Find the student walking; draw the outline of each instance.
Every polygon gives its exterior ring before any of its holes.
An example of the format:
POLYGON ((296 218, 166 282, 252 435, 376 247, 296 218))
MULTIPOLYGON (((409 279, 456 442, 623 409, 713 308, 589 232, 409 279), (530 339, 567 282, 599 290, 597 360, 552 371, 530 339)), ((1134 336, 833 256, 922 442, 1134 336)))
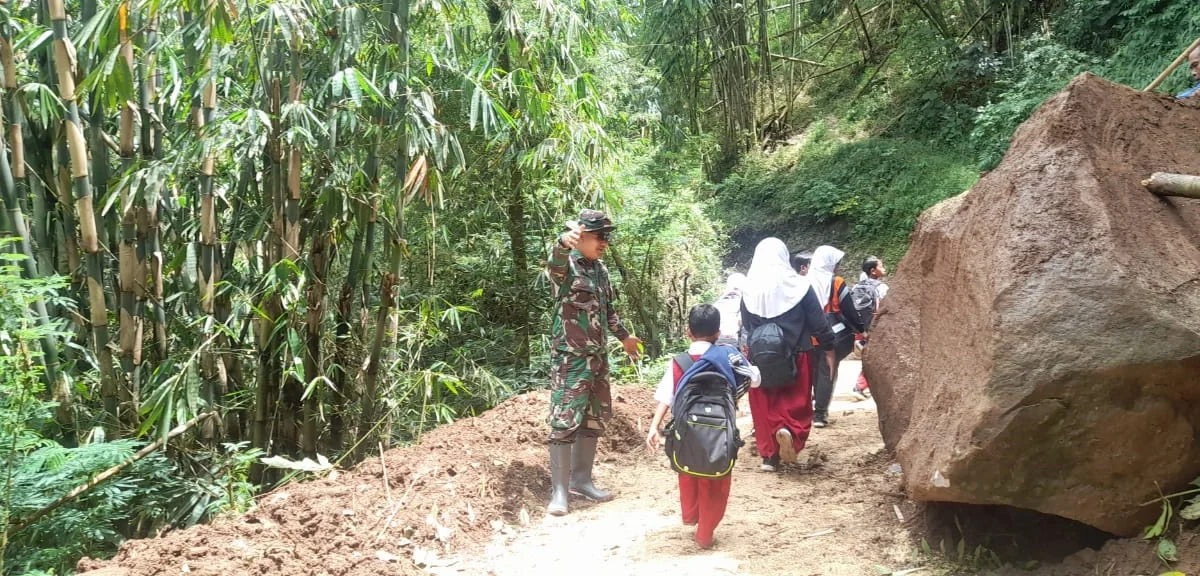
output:
POLYGON ((738 346, 741 323, 740 309, 742 288, 746 279, 745 274, 735 273, 728 277, 724 293, 714 305, 720 313, 720 337, 717 343, 738 346))
POLYGON ((701 391, 714 397, 715 403, 704 397, 701 415, 704 434, 688 439, 704 444, 697 453, 718 456, 717 471, 706 472, 697 467, 684 469, 671 449, 678 446, 668 446, 668 454, 677 473, 683 524, 696 526, 695 542, 703 549, 712 547, 715 528, 724 516, 730 491, 733 465, 740 440, 736 433, 736 399, 747 386, 758 386, 759 371, 749 364, 734 347, 716 344, 723 319, 715 305, 702 304, 693 307, 689 313, 687 333, 692 342, 686 353, 680 354, 670 361, 655 393, 658 404, 646 437, 647 446, 652 450, 657 447, 660 437, 659 427, 669 408, 675 421, 669 431, 675 439, 675 427, 698 418, 687 418, 690 403, 678 401, 698 398, 695 390, 680 390, 690 385, 699 387, 705 375, 720 374, 716 386, 723 389, 701 391), (722 418, 716 418, 713 405, 724 407, 722 418), (734 438, 734 442, 721 446, 722 438, 734 438), (716 426, 724 426, 728 434, 716 432, 716 426))
POLYGON ((742 319, 748 359, 761 370, 762 384, 750 390, 749 396, 757 446, 764 471, 775 471, 781 462, 794 462, 797 454, 804 447, 812 426, 811 384, 809 358, 799 350, 803 339, 814 337, 818 350, 830 350, 833 343, 833 334, 820 304, 808 280, 792 269, 786 244, 776 238, 766 238, 757 245, 742 298, 742 319))
POLYGON ((844 280, 836 275, 838 266, 845 253, 833 247, 825 245, 814 250, 811 267, 807 275, 821 307, 834 334, 833 347, 827 350, 816 350, 809 354, 813 369, 814 427, 823 428, 829 425, 828 411, 837 377, 839 363, 854 350, 853 328, 842 315, 842 308, 850 304, 850 293, 844 280))
MULTIPOLYGON (((851 290, 851 296, 857 316, 861 325, 861 334, 856 335, 856 347, 861 351, 865 349, 869 339, 869 331, 878 310, 880 303, 887 294, 888 286, 882 281, 887 272, 883 261, 874 256, 869 256, 864 261, 862 267, 862 274, 859 281, 851 290)), ((867 399, 870 395, 868 383, 864 373, 860 371, 859 377, 855 385, 853 393, 855 400, 859 401, 867 399)))

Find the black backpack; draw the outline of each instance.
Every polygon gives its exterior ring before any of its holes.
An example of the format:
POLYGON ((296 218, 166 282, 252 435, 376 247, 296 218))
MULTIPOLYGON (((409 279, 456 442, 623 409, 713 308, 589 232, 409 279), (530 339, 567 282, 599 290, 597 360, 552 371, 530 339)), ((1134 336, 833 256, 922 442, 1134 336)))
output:
POLYGON ((837 333, 837 343, 847 340, 852 343, 854 333, 860 334, 866 332, 866 325, 855 303, 853 289, 847 288, 845 282, 839 278, 835 278, 831 285, 830 300, 837 300, 839 312, 827 314, 831 326, 841 322, 848 330, 837 333), (841 290, 835 294, 835 290, 840 280, 841 290))
POLYGON ((719 478, 729 475, 735 466, 738 451, 743 444, 736 423, 736 402, 732 384, 719 372, 707 370, 688 375, 693 362, 687 354, 681 354, 674 360, 683 370, 684 374, 677 386, 672 409, 673 420, 666 426, 664 447, 672 468, 679 473, 704 478, 719 478))
POLYGON ((878 280, 867 278, 858 282, 850 291, 851 301, 861 328, 857 331, 861 333, 869 331, 873 318, 878 306, 879 298, 878 286, 882 283, 878 280))
POLYGON ((761 388, 768 389, 788 387, 795 383, 797 377, 796 354, 794 347, 789 344, 781 327, 773 322, 766 322, 753 330, 748 337, 747 344, 750 362, 759 368, 761 375, 761 388))

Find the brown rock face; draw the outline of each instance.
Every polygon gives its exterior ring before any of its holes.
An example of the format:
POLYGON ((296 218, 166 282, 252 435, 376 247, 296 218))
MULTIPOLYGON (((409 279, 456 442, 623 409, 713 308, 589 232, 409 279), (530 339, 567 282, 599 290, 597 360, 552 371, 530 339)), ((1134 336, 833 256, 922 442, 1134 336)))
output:
POLYGON ((969 191, 930 208, 919 221, 910 250, 898 266, 865 357, 865 370, 878 404, 882 436, 902 464, 908 493, 917 500, 1009 505, 1067 517, 1116 534, 1132 535, 1154 520, 1159 508, 1139 504, 1200 477, 1200 200, 1156 198, 1139 184, 1154 171, 1200 174, 1200 101, 1182 104, 1167 96, 1140 93, 1085 74, 1043 105, 1016 133, 1004 162, 969 191))

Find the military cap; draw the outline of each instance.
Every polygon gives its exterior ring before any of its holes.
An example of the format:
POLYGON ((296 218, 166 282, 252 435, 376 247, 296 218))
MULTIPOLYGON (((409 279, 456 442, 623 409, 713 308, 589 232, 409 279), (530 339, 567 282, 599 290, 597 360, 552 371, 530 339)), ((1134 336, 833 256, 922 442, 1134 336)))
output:
POLYGON ((616 227, 603 211, 592 209, 585 209, 580 212, 577 223, 582 227, 580 231, 587 232, 591 232, 610 231, 615 229, 616 227))

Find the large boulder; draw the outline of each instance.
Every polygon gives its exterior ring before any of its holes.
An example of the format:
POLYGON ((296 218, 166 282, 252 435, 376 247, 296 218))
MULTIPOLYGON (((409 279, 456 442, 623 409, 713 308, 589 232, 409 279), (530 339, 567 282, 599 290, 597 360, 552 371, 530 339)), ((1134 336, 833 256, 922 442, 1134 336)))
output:
POLYGON ((1045 104, 1017 130, 1005 160, 968 192, 936 205, 920 217, 909 251, 898 265, 865 358, 865 371, 878 403, 881 433, 903 467, 907 492, 917 500, 1008 505, 1070 518, 1118 535, 1132 535, 1154 520, 1160 508, 1141 504, 1187 484, 1200 475, 1200 200, 1159 199, 1139 184, 1154 171, 1200 174, 1200 103, 1178 102, 1167 96, 1142 93, 1084 74, 1045 104))

